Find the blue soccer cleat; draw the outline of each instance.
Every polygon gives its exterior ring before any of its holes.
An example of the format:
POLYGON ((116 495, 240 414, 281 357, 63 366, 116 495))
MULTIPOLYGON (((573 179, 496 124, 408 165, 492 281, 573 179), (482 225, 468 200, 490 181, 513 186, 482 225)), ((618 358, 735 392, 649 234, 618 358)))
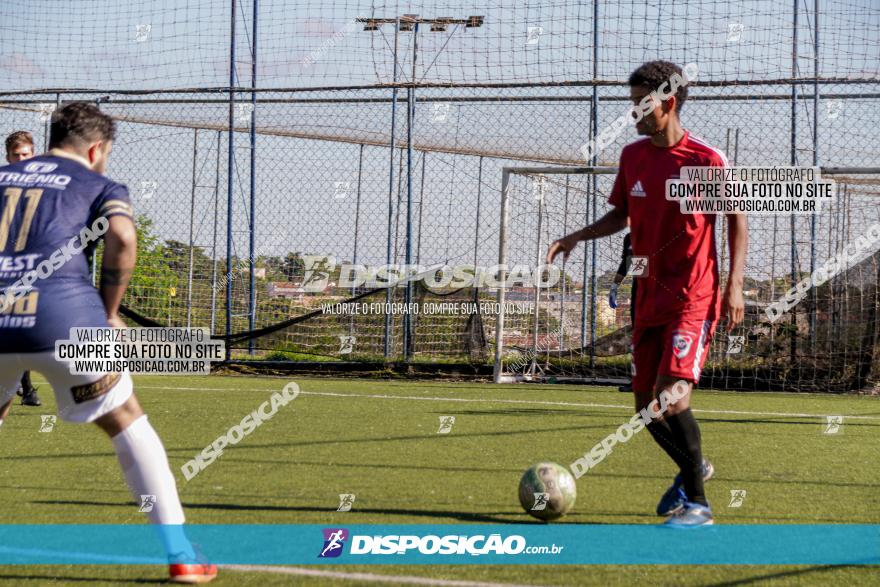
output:
MULTIPOLYGON (((659 501, 656 510, 658 516, 669 516, 674 514, 680 510, 687 501, 687 497, 683 489, 683 480, 679 473, 674 479, 673 484, 668 488, 659 501)), ((702 464, 703 482, 707 481, 713 477, 714 473, 714 467, 709 460, 704 458, 702 464)))
POLYGON ((665 521, 664 525, 673 528, 691 528, 712 525, 714 521, 713 515, 709 506, 692 502, 686 502, 679 510, 665 521))
POLYGON ((674 480, 673 484, 668 488, 659 501, 656 510, 658 516, 669 516, 674 514, 680 510, 687 501, 687 497, 683 489, 681 476, 677 475, 674 480))

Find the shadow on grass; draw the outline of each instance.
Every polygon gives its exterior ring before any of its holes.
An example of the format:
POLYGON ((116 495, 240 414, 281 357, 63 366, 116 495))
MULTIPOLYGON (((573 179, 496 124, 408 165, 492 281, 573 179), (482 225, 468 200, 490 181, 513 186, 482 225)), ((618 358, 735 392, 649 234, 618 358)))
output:
MULTIPOLYGON (((764 573, 750 577, 733 580, 706 584, 702 587, 730 587, 760 583, 774 579, 801 577, 827 571, 832 571, 845 568, 877 568, 864 565, 820 565, 802 569, 798 569, 788 570, 770 573, 764 573)), ((816 580, 822 580, 816 577, 812 577, 816 580)))
MULTIPOLYGON (((420 434, 384 437, 350 438, 351 439, 337 438, 296 442, 257 444, 248 442, 237 445, 235 449, 257 449, 287 447, 296 447, 330 445, 361 444, 409 441, 418 440, 440 442, 449 442, 450 440, 479 438, 484 437, 498 437, 539 434, 557 432, 583 431, 593 429, 606 431, 610 430, 607 424, 589 426, 585 425, 550 428, 543 428, 485 432, 454 432, 450 434, 436 434, 434 430, 420 434)), ((187 451, 201 451, 204 447, 197 447, 185 448, 175 447, 172 452, 187 451)), ((456 412, 447 412, 446 415, 454 415, 456 412)))
POLYGON ((157 579, 135 578, 121 578, 115 577, 111 578, 96 576, 56 576, 45 574, 0 574, 0 584, 12 581, 12 584, 20 584, 15 581, 43 581, 53 584, 60 581, 65 582, 73 582, 89 584, 104 583, 124 584, 128 583, 139 584, 168 584, 167 578, 157 579))
MULTIPOLYGON (((401 508, 357 508, 355 514, 374 514, 408 516, 418 518, 437 518, 455 520, 463 522, 473 522, 497 524, 521 524, 526 523, 545 524, 545 522, 525 517, 521 511, 507 511, 488 514, 435 510, 425 510, 401 508), (508 519, 513 516, 517 519, 508 519)), ((259 512, 295 512, 332 514, 337 512, 336 509, 324 507, 296 506, 254 505, 224 503, 183 503, 184 510, 254 511, 259 512)), ((32 503, 48 505, 81 506, 118 507, 132 508, 133 503, 88 501, 79 500, 37 500, 32 503)))

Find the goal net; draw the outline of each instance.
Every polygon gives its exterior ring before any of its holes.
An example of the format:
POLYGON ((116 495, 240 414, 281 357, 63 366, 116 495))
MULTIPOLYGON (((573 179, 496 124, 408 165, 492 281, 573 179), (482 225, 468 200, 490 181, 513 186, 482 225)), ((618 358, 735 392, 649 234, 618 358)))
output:
MULTIPOLYGON (((701 385, 748 389, 785 389, 835 391, 858 389, 877 375, 880 360, 878 349, 878 268, 880 243, 875 243, 869 254, 810 291, 806 297, 777 321, 768 318, 767 307, 784 296, 787 291, 867 235, 880 220, 877 216, 880 178, 875 169, 822 169, 822 174, 837 181, 837 195, 832 205, 814 216, 750 216, 749 247, 744 288, 746 311, 744 324, 728 334, 721 323, 712 342, 701 385)), ((631 298, 632 277, 625 277, 617 294, 618 308, 610 307, 609 293, 622 259, 624 231, 611 237, 581 244, 565 262, 559 256, 555 263, 562 271, 558 279, 500 289, 496 291, 501 311, 496 320, 494 381, 499 382, 528 381, 543 382, 584 381, 626 382, 630 378, 631 298)), ((513 270, 518 265, 539 266, 551 242, 599 218, 609 210, 608 199, 616 168, 506 167, 502 174, 501 225, 498 262, 513 270)), ((715 234, 722 288, 726 285, 729 267, 726 221, 718 221, 715 234)))

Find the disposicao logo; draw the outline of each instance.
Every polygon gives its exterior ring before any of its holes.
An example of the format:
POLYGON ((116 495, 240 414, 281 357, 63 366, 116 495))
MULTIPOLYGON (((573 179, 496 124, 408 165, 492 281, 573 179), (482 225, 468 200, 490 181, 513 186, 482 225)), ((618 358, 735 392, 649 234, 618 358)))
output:
POLYGON ((319 558, 332 558, 339 557, 343 550, 344 544, 349 535, 348 530, 341 528, 325 528, 323 531, 324 539, 323 548, 319 555, 319 558))

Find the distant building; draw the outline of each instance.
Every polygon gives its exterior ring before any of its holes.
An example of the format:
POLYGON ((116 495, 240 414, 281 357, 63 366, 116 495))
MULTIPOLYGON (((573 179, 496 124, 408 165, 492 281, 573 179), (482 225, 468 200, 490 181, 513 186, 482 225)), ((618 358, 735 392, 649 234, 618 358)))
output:
POLYGON ((597 312, 597 322, 604 326, 615 326, 617 321, 617 311, 609 306, 607 303, 598 303, 596 308, 597 312))
POLYGON ((615 313, 615 325, 618 327, 624 327, 631 324, 630 309, 630 302, 619 303, 617 310, 616 308, 615 313))
POLYGON ((336 287, 336 282, 328 282, 327 286, 322 290, 317 292, 311 290, 307 291, 303 288, 302 279, 294 281, 270 282, 267 285, 267 294, 269 297, 295 299, 304 305, 310 305, 310 302, 317 301, 327 301, 326 297, 334 294, 336 287))
POLYGON ((535 288, 519 287, 509 287, 505 293, 505 301, 534 301, 535 293, 535 288))
POLYGON ((267 286, 267 293, 269 297, 296 298, 301 301, 305 293, 301 285, 301 284, 289 282, 270 282, 267 286))

